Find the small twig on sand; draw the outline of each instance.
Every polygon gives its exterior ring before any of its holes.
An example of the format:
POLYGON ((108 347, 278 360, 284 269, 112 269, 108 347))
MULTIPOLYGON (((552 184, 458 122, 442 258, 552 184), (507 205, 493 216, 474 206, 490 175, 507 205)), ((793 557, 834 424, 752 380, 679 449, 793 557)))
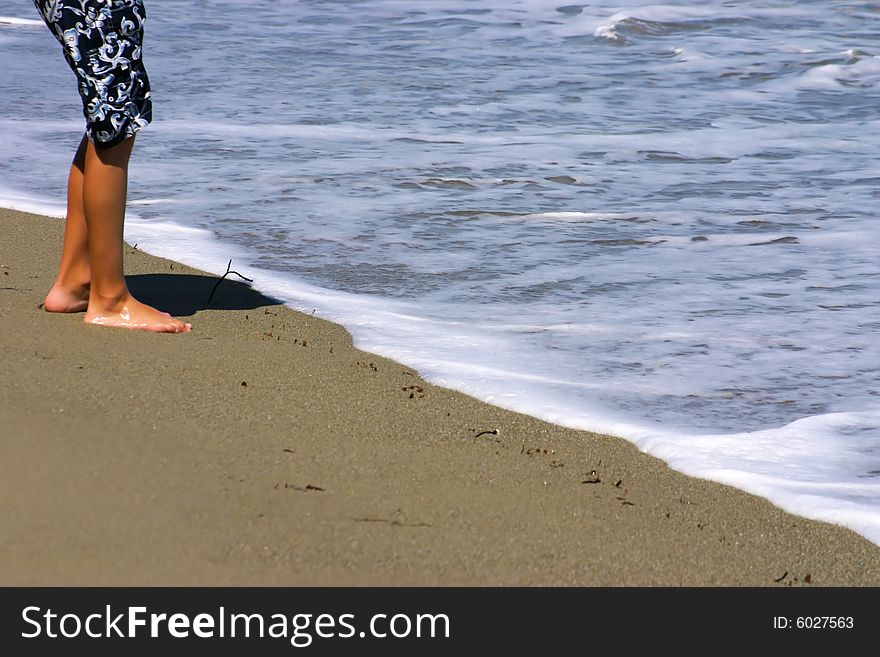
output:
POLYGON ((207 303, 210 304, 212 300, 216 290, 220 283, 225 279, 227 275, 234 274, 240 278, 252 284, 253 280, 242 275, 238 271, 231 270, 231 266, 232 260, 230 259, 228 263, 226 272, 220 277, 213 287, 208 299, 207 303))
POLYGON ((402 527, 431 527, 430 524, 421 522, 415 523, 408 523, 393 519, 364 517, 362 518, 354 518, 354 522, 377 523, 384 523, 391 526, 402 527))

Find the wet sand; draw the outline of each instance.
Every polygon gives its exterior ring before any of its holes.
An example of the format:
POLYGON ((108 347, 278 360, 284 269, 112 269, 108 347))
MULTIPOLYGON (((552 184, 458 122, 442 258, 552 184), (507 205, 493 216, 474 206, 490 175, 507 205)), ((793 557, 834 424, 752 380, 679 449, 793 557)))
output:
POLYGON ((0 415, 0 585, 759 585, 880 585, 880 548, 846 529, 789 515, 763 500, 732 488, 680 475, 621 439, 562 428, 426 383, 409 367, 353 348, 349 334, 338 325, 288 309, 241 282, 224 280, 207 303, 218 277, 128 248, 126 268, 133 293, 195 325, 191 335, 162 335, 86 326, 79 315, 52 315, 37 308, 54 277, 64 226, 59 220, 0 209, 0 349, 3 364, 0 415))

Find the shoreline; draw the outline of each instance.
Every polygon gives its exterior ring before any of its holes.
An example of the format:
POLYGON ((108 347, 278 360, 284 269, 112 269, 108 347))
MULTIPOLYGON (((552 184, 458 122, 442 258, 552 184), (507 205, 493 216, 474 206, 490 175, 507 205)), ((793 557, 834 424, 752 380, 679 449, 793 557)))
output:
POLYGON ((126 247, 126 272, 134 294, 195 324, 192 335, 165 336, 84 326, 81 316, 51 315, 37 309, 55 274, 63 221, 0 209, 0 314, 3 318, 2 346, 8 377, 1 393, 0 521, 9 529, 0 543, 0 582, 6 585, 65 584, 490 585, 880 585, 880 548, 849 529, 788 514, 761 498, 724 485, 680 474, 622 439, 569 429, 490 405, 456 391, 429 384, 407 366, 354 348, 345 328, 289 308, 228 277, 220 284, 210 307, 206 301, 218 277, 126 247))

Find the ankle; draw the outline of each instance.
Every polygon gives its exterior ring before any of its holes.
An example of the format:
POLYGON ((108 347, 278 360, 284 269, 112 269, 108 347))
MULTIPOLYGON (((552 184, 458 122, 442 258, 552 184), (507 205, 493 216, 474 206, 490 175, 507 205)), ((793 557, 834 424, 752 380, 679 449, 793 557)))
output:
POLYGON ((66 274, 59 274, 54 283, 54 286, 68 291, 75 292, 90 288, 90 276, 79 274, 66 274))
POLYGON ((92 289, 89 298, 89 305, 90 309, 97 309, 106 312, 120 312, 127 303, 131 300, 131 296, 127 288, 109 293, 105 290, 99 291, 92 289))

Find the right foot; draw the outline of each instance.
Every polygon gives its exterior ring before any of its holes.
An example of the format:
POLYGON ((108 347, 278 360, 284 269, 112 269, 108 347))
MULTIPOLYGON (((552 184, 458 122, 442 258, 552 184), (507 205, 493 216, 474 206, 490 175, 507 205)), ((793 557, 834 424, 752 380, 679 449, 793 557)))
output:
POLYGON ((111 304, 107 304, 102 308, 95 302, 90 303, 84 319, 85 323, 112 327, 142 330, 164 333, 186 333, 191 331, 193 325, 178 320, 166 313, 138 301, 129 295, 125 299, 111 304))
POLYGON ((64 313, 68 313, 81 312, 87 309, 89 301, 89 284, 70 287, 56 282, 51 289, 44 300, 43 307, 47 312, 64 313))

